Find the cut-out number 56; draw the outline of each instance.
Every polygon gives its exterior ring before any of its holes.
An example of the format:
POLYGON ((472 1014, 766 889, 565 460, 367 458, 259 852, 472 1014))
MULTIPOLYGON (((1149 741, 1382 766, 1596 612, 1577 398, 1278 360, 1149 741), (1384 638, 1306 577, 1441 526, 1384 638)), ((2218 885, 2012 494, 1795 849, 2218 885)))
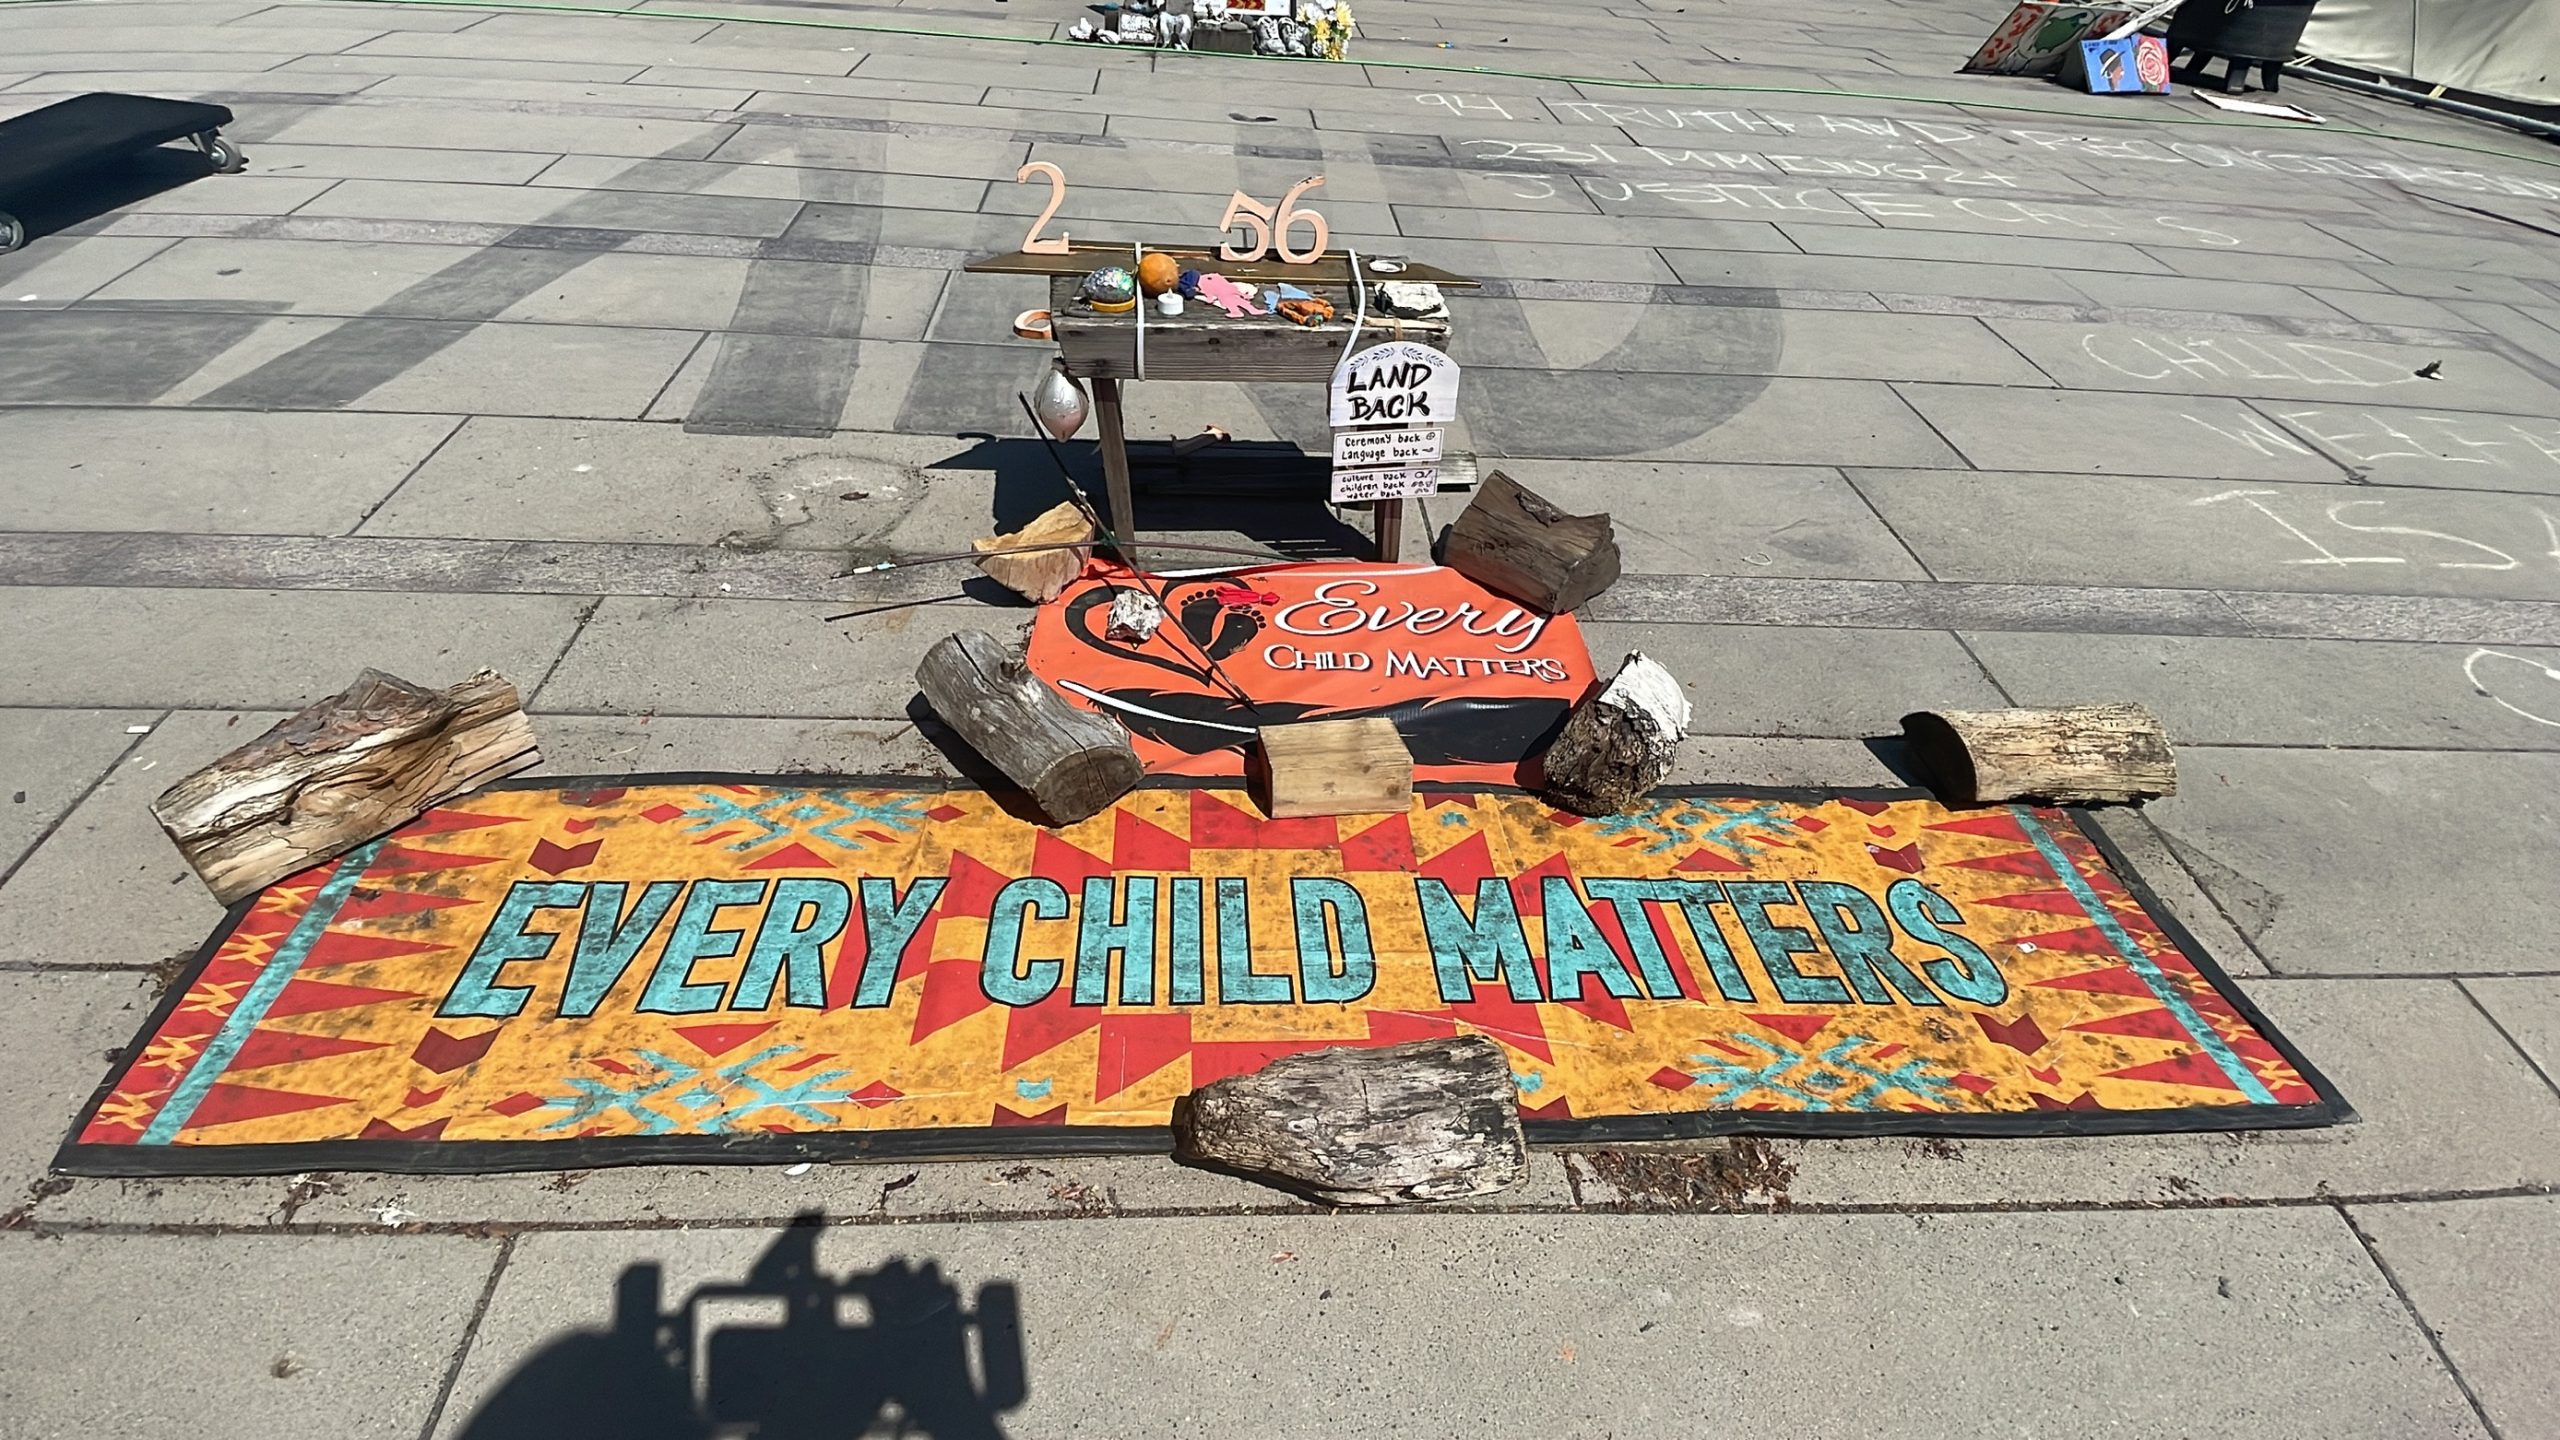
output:
POLYGON ((1248 249, 1224 242, 1218 253, 1222 259, 1241 262, 1257 261, 1275 250, 1279 259, 1288 264, 1309 264, 1324 254, 1330 234, 1323 216, 1311 209, 1298 208, 1297 201, 1305 192, 1326 182, 1320 175, 1302 181, 1285 193, 1276 207, 1267 207, 1237 190, 1220 222, 1222 231, 1232 232, 1241 224, 1257 237, 1248 249), (1303 250, 1293 250, 1288 243, 1290 227, 1303 221, 1314 232, 1311 244, 1303 250))

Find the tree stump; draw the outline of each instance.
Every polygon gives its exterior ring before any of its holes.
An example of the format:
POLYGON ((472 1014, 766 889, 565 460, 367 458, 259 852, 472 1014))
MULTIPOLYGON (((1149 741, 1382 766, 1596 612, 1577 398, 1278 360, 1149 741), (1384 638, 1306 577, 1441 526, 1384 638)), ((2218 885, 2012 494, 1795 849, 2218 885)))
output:
POLYGON ((1664 781, 1670 773, 1692 709, 1678 679, 1639 652, 1630 652, 1610 684, 1576 706, 1543 757, 1544 797, 1558 808, 1589 817, 1620 813, 1664 781))
POLYGON ((917 671, 918 686, 935 712, 961 739, 1028 794, 1041 812, 1057 825, 1089 818, 1130 790, 1145 773, 1124 727, 1106 717, 1072 706, 1030 670, 1024 657, 982 631, 968 630, 946 637, 927 652, 917 671))
POLYGON ((1918 712, 1902 717, 1906 742, 1933 787, 1948 804, 1985 804, 2027 799, 2059 803, 2128 802, 2176 793, 2177 779, 2174 755, 2159 720, 2138 704, 2106 704, 2053 709, 2018 709, 1984 712, 1918 712))
POLYGON ((1371 1206, 1443 1200, 1487 1193, 1518 1183, 1526 1174, 1525 1143, 1509 1061, 1499 1044, 1480 1036, 1458 1036, 1376 1048, 1336 1047, 1279 1058, 1257 1071, 1214 1082, 1189 1096, 1176 1112, 1177 1157, 1231 1169, 1330 1204, 1371 1206))
POLYGON ((1620 574, 1620 557, 1609 515, 1571 516, 1497 470, 1480 483, 1472 500, 1452 526, 1443 549, 1443 563, 1483 585, 1552 614, 1567 613, 1613 584, 1620 574))
POLYGON ((1058 548, 1011 554, 987 554, 977 562, 985 574, 1037 604, 1054 600, 1081 571, 1098 536, 1083 512, 1073 502, 1063 502, 1033 519, 1019 531, 972 541, 973 548, 981 552, 1000 551, 1011 547, 1056 544, 1058 548))
POLYGON ((535 737, 514 685, 488 670, 444 691, 419 686, 367 668, 350 687, 291 716, 252 741, 176 783, 153 803, 151 811, 217 899, 227 904, 407 823, 439 802, 539 763, 535 737))
POLYGON ((1378 716, 1359 719, 1309 722, 1261 728, 1256 763, 1265 787, 1268 813, 1274 819, 1353 814, 1403 813, 1411 807, 1413 759, 1393 721, 1378 716))

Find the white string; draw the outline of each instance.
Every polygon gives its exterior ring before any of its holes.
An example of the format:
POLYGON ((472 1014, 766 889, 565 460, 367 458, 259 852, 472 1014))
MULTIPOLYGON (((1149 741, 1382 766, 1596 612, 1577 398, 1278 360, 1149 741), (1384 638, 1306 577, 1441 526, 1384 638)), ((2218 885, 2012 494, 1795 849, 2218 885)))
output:
POLYGON ((1346 246, 1346 256, 1350 267, 1352 296, 1355 308, 1351 326, 1334 371, 1337 378, 1351 359, 1365 320, 1365 306, 1366 290, 1362 277, 1356 249, 1346 246))
POLYGON ((1137 277, 1144 261, 1143 242, 1133 242, 1133 267, 1131 273, 1133 296, 1136 302, 1135 381, 1143 381, 1146 377, 1145 350, 1145 314, 1150 301, 1137 277))

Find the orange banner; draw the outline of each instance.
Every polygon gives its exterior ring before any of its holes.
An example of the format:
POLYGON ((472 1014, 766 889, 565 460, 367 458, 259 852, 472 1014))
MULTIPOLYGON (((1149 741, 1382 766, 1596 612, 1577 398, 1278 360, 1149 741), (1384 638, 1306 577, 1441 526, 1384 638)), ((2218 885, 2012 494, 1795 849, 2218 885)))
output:
POLYGON ((1038 613, 1028 651, 1032 669, 1076 702, 1128 725, 1151 774, 1241 777, 1246 747, 1260 726, 1384 715, 1398 725, 1423 780, 1535 786, 1534 759, 1593 680, 1592 662, 1575 621, 1513 602, 1444 567, 1343 563, 1276 566, 1183 577, 1144 577, 1097 565, 1038 613), (1163 602, 1165 621, 1144 641, 1111 639, 1106 620, 1115 597, 1139 589, 1163 602))

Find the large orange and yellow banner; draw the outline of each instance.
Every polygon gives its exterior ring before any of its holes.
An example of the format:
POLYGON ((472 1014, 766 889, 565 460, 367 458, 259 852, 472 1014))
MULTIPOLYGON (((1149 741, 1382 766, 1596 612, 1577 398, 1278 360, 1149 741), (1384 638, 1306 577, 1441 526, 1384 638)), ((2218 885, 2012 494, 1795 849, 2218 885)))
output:
POLYGON ((865 1153, 992 1153, 1158 1143, 1178 1096, 1293 1051, 1475 1032, 1504 1046, 1535 1137, 1637 1138, 1713 1132, 2024 1133, 2316 1124, 2343 1113, 2334 1095, 2150 907, 2070 813, 2022 806, 1954 812, 1910 795, 1660 794, 1631 815, 1583 820, 1511 792, 1425 792, 1401 815, 1272 820, 1233 788, 1144 788, 1077 826, 1046 830, 985 793, 852 782, 723 778, 503 784, 245 901, 171 995, 77 1127, 59 1164, 78 1173, 260 1172, 320 1166, 460 1170, 865 1153))

